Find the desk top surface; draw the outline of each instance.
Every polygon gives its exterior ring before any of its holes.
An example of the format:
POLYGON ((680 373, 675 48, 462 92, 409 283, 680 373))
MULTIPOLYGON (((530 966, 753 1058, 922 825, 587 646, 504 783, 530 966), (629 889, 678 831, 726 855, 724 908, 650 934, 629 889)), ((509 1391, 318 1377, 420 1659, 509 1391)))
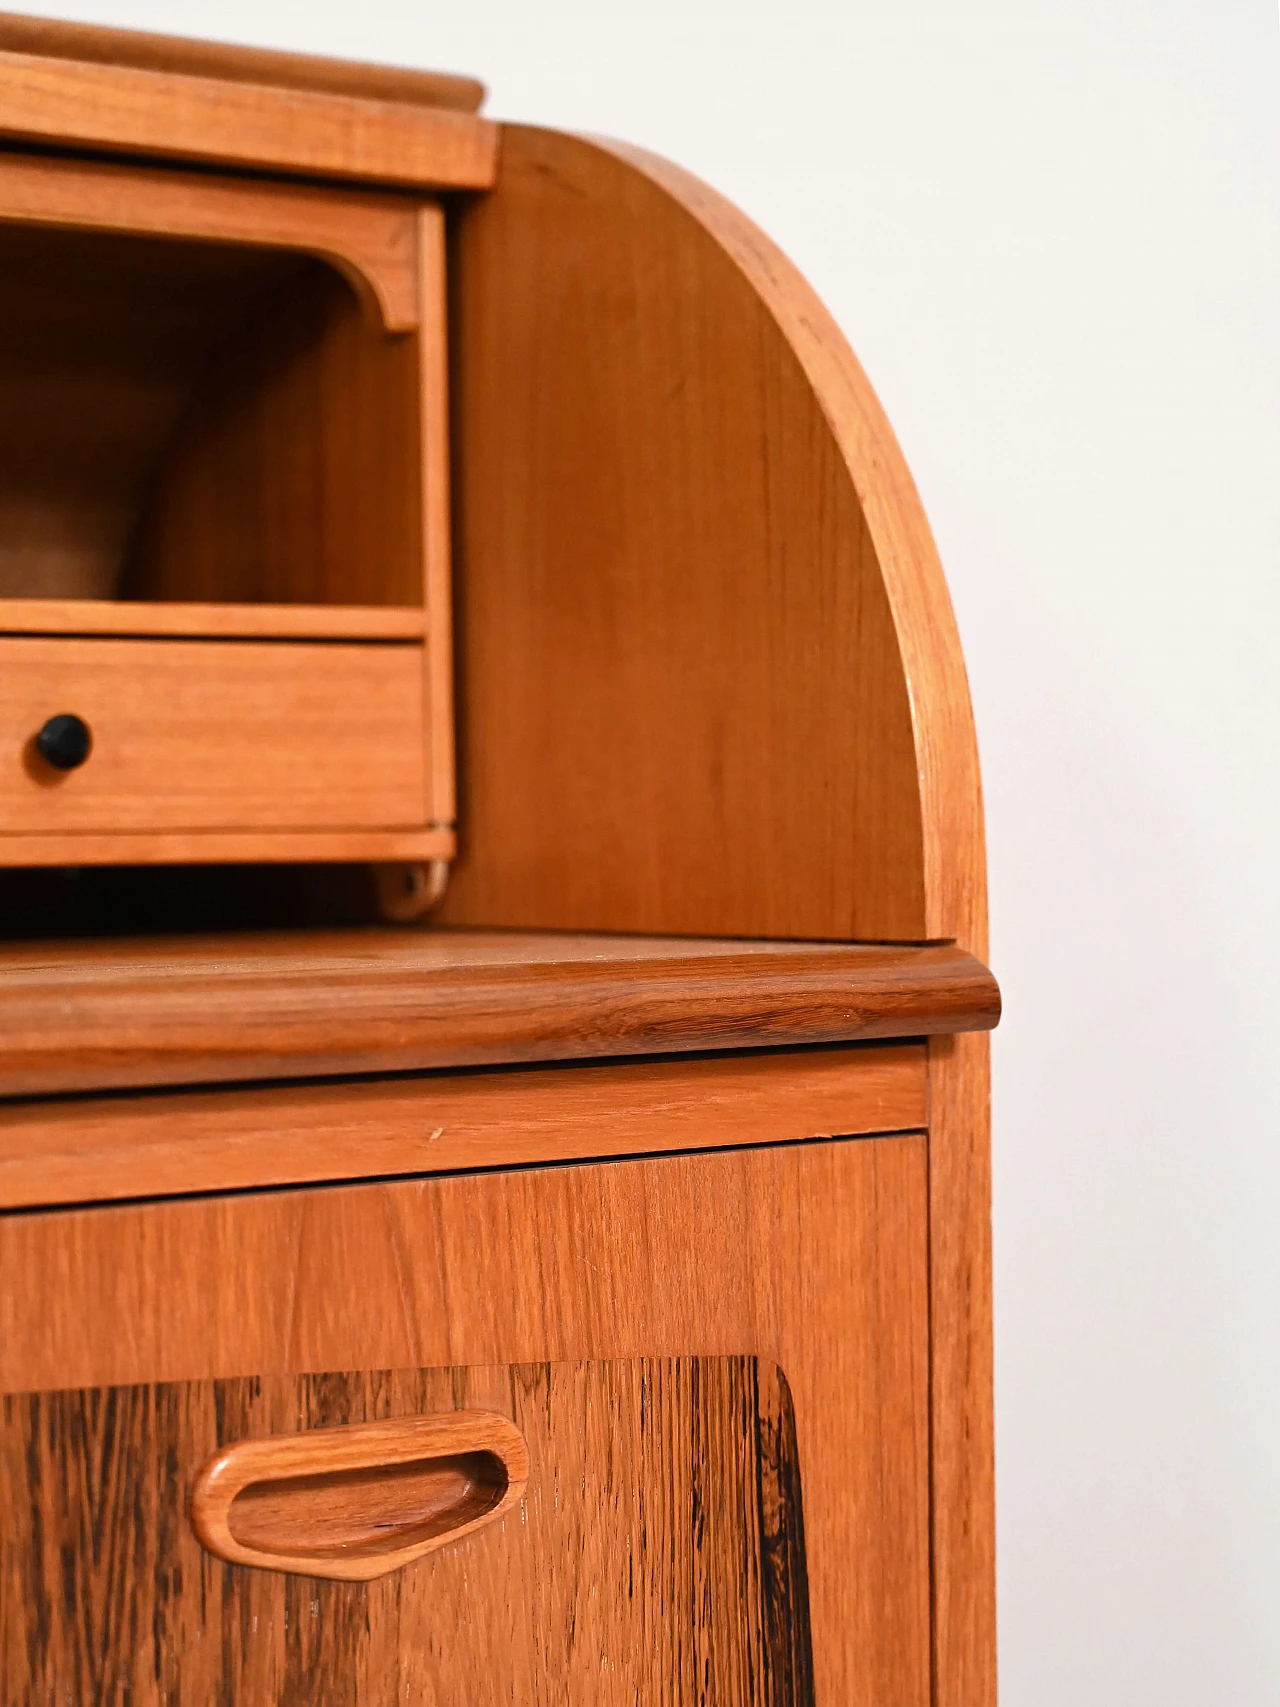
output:
POLYGON ((129 1087, 290 1079, 511 1063, 818 1044, 990 1029, 1000 1017, 996 980, 978 960, 951 945, 916 946, 515 932, 374 928, 13 944, 0 948, 0 1095, 22 1096, 129 1087))

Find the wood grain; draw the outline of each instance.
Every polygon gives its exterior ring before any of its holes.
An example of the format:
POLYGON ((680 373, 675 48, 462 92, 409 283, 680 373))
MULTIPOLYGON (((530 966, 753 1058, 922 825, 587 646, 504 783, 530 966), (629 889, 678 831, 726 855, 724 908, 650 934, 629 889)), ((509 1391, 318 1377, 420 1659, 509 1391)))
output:
POLYGON ((0 1028, 5 1036, 0 1091, 8 1095, 137 1085, 366 1072, 911 1037, 994 1024, 1000 1007, 997 986, 980 963, 947 947, 905 948, 386 928, 115 941, 13 943, 0 948, 0 1028))
POLYGON ((369 64, 188 38, 0 13, 0 49, 90 63, 129 66, 144 70, 180 73, 259 85, 317 90, 369 99, 419 104, 472 112, 482 104, 485 86, 473 78, 423 70, 369 64))
POLYGON ((0 222, 33 224, 41 227, 216 242, 303 252, 332 261, 364 298, 373 319, 390 332, 412 331, 419 323, 420 293, 416 247, 417 204, 409 198, 302 185, 243 180, 104 162, 10 154, 0 156, 0 222))
POLYGON ((450 859, 456 847, 452 828, 432 827, 418 830, 196 831, 89 834, 14 835, 5 837, 3 849, 7 866, 31 868, 73 868, 228 864, 263 865, 345 864, 450 859))
POLYGON ((526 1443, 511 1419, 489 1410, 452 1409, 414 1416, 250 1436, 220 1444, 193 1481, 188 1507, 191 1526, 203 1548, 230 1564, 341 1581, 368 1581, 409 1565, 443 1544, 453 1544, 507 1513, 525 1496, 529 1465, 526 1443))
MULTIPOLYGON (((867 544, 892 615, 893 641, 909 691, 921 844, 912 857, 922 869, 923 921, 918 936, 957 939, 981 956, 987 945, 966 935, 976 909, 985 918, 985 860, 981 789, 976 739, 963 657, 946 582, 919 494, 880 402, 841 329, 802 276, 765 234, 731 204, 687 172, 641 149, 608 143, 609 150, 671 198, 687 222, 695 222, 750 289, 783 347, 772 350, 774 362, 797 362, 841 466, 837 480, 852 485, 863 520, 867 544)), ((854 934, 891 937, 893 930, 867 928, 854 934)), ((832 767, 835 776, 842 755, 828 749, 832 767)), ((870 744, 870 728, 863 727, 858 743, 870 744)), ((876 740, 884 739, 875 714, 876 740)))
POLYGON ((452 824, 456 816, 455 716, 453 690, 452 543, 450 476, 446 244, 445 217, 440 206, 422 206, 418 214, 418 273, 420 293, 418 322, 421 476, 420 486, 422 602, 430 617, 425 656, 426 669, 428 818, 431 823, 452 824))
POLYGON ((0 860, 6 834, 63 835, 187 829, 360 829, 420 826, 425 820, 421 650, 411 645, 167 641, 21 638, 0 639, 0 860), (34 753, 33 739, 49 716, 70 710, 85 719, 93 733, 93 750, 81 768, 56 772, 34 753))
MULTIPOLYGON (((913 480, 870 384, 830 315, 784 255, 732 206, 681 170, 633 148, 508 127, 496 191, 460 215, 452 261, 462 817, 467 829, 443 916, 458 923, 954 941, 986 956, 985 858, 978 760, 963 660, 935 546, 913 480)), ((995 1699, 988 1100, 985 1044, 973 1039, 935 1047, 930 1163, 937 1707, 989 1707, 995 1699)))
POLYGON ((930 1264, 932 1379, 933 1624, 938 1707, 994 1707, 997 1692, 990 1122, 990 1044, 985 1035, 930 1042, 930 1264))
POLYGON ((497 127, 471 114, 399 101, 373 100, 303 88, 277 87, 0 50, 0 135, 31 141, 198 161, 239 168, 264 168, 324 177, 435 189, 483 189, 492 183, 496 169, 497 127))
MULTIPOLYGON (((616 149, 708 231, 756 290, 806 375, 853 483, 892 613, 895 637, 910 695, 919 792, 924 935, 947 937, 984 960, 987 954, 986 858, 980 775, 973 718, 959 638, 937 551, 913 480, 875 393, 835 322, 793 266, 739 211, 677 167, 639 150, 616 149)), ((935 1707, 992 1707, 996 1694, 990 1183, 989 1043, 972 1035, 931 1043, 930 1228, 934 1626, 935 1707)))
POLYGON ((139 516, 119 590, 132 600, 421 606, 423 600, 420 376, 416 336, 390 338, 370 325, 350 287, 327 266, 307 262, 271 296, 263 297, 191 391, 183 417, 154 465, 148 500, 139 516))
POLYGON ((0 599, 0 635, 23 634, 136 637, 256 639, 421 640, 426 630, 426 611, 410 606, 225 604, 62 599, 0 599))
POLYGON ((665 187, 604 147, 566 136, 507 127, 497 189, 459 211, 451 257, 461 850, 441 916, 457 924, 902 940, 927 938, 919 785, 908 689, 881 567, 847 464, 811 382, 753 278, 665 187))
POLYGON ((259 308, 315 264, 281 251, 261 251, 228 244, 196 244, 0 222, 0 563, 0 595, 99 598, 113 596, 161 453, 217 352, 259 308))
MULTIPOLYGON (((13 1391, 338 1369, 680 1356, 759 1356, 785 1371, 794 1401, 812 1617, 815 1701, 851 1707, 925 1707, 929 1699, 926 1174, 924 1140, 906 1137, 219 1199, 0 1218, 0 1380, 13 1391), (211 1286, 210 1276, 235 1276, 235 1285, 211 1286)), ((589 1626, 608 1599, 566 1535, 539 1590, 534 1622, 554 1631, 557 1573, 568 1573, 589 1626)), ((590 1419, 598 1441, 622 1434, 604 1405, 590 1419)), ((495 1630, 470 1623, 479 1650, 503 1646, 495 1630)), ((454 1402, 492 1406, 493 1392, 473 1389, 454 1402)), ((704 1456, 699 1438, 684 1435, 690 1463, 704 1456)), ((483 1592, 466 1609, 473 1621, 491 1601, 483 1592)), ((604 1647, 585 1642, 597 1672, 604 1647)))
POLYGON ((383 1701, 632 1705, 638 1700, 715 1701, 730 1707, 810 1707, 814 1699, 805 1576, 804 1523, 791 1397, 778 1370, 748 1358, 686 1358, 259 1378, 6 1398, 0 1442, 1 1556, 10 1593, 0 1628, 0 1698, 9 1707, 73 1698, 107 1707, 175 1707, 218 1700, 250 1707, 305 1700, 340 1707, 383 1701), (513 1512, 380 1582, 325 1583, 263 1570, 220 1567, 204 1555, 182 1517, 182 1495, 201 1454, 240 1431, 313 1429, 318 1421, 377 1428, 421 1426, 429 1409, 447 1425, 459 1405, 478 1401, 513 1418, 530 1440, 530 1480, 513 1512))
POLYGON ((910 1043, 803 1051, 763 1052, 546 1070, 528 1069, 154 1097, 120 1096, 0 1104, 0 1207, 12 1208, 303 1183, 496 1168, 924 1128, 927 1116, 924 1046, 910 1043))

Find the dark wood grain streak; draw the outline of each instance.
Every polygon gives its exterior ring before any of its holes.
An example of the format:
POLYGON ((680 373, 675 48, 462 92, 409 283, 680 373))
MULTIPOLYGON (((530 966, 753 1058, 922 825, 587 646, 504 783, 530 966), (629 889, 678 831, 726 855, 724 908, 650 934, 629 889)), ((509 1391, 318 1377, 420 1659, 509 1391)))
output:
POLYGON ((4 1608, 0 1620, 0 1704, 39 1707, 66 1699, 106 1707, 179 1707, 321 1702, 327 1707, 400 1701, 498 1703, 632 1704, 638 1700, 721 1703, 729 1707, 806 1707, 814 1700, 802 1505, 793 1411, 785 1376, 770 1362, 726 1357, 263 1377, 5 1397, 0 1455, 4 1608), (246 1437, 482 1404, 512 1417, 531 1447, 531 1480, 518 1514, 374 1583, 332 1583, 220 1564, 201 1549, 184 1514, 192 1477, 210 1451, 246 1437))
POLYGON ((998 986, 981 962, 951 947, 781 943, 387 929, 139 941, 12 945, 0 950, 0 1029, 5 1037, 0 1092, 11 1095, 116 1087, 340 1074, 747 1047, 778 1047, 990 1029, 1000 1015, 998 986))

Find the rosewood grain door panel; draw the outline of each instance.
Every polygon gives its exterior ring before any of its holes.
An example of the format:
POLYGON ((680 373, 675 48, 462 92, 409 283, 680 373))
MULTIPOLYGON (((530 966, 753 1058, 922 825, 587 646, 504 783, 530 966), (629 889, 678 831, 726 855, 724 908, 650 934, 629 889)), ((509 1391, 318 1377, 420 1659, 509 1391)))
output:
MULTIPOLYGON (((96 1703, 96 1707, 278 1707, 392 1707, 392 1703, 688 1704, 734 1707, 805 1707, 814 1700, 801 1492, 790 1391, 780 1370, 750 1357, 590 1362, 252 1378, 11 1395, 2 1400, 0 1450, 0 1702, 6 1707, 96 1703), (528 1484, 492 1521, 374 1581, 338 1581, 220 1562, 199 1543, 188 1512, 194 1482, 212 1453, 235 1442, 384 1419, 479 1410, 512 1418, 528 1449, 528 1484)), ((317 1495, 316 1524, 334 1526, 335 1503, 352 1496, 332 1477, 317 1495)), ((254 1519, 260 1534, 282 1518, 266 1483, 254 1519)), ((413 1484, 400 1486, 398 1519, 412 1519, 413 1484)))
MULTIPOLYGON (((649 1357, 757 1357, 784 1370, 793 1396, 804 1515, 817 1707, 929 1707, 927 1153, 921 1134, 756 1147, 590 1163, 0 1215, 0 1392, 150 1385, 268 1372, 291 1376, 325 1370, 596 1362, 649 1357)), ((639 1707, 659 1707, 662 1695, 642 1692, 639 1707)))

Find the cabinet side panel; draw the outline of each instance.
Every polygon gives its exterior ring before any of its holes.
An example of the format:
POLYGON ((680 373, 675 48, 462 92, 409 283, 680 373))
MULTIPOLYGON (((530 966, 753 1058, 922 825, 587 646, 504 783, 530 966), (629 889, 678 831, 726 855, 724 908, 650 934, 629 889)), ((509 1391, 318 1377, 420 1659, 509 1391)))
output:
POLYGON ((809 378, 758 290, 713 235, 663 188, 618 156, 567 135, 508 128, 498 188, 457 215, 450 255, 462 850, 443 916, 457 923, 801 937, 917 939, 926 934, 920 804, 910 706, 889 602, 849 470, 809 378))

